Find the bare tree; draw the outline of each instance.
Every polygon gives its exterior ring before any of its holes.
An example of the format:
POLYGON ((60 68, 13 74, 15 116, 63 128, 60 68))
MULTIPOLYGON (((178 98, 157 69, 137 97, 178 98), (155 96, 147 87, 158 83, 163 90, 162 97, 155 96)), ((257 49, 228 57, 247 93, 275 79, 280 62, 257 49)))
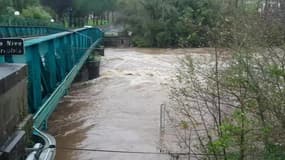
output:
POLYGON ((216 160, 225 159, 234 159, 245 160, 254 158, 259 159, 273 159, 284 158, 285 116, 285 62, 284 31, 280 28, 280 23, 276 23, 268 24, 267 21, 255 15, 244 14, 246 15, 238 15, 227 28, 223 28, 217 29, 216 34, 219 38, 215 40, 211 54, 204 56, 185 56, 181 63, 177 80, 173 85, 171 95, 172 103, 169 104, 169 116, 175 128, 179 144, 183 151, 191 153, 195 155, 199 154, 204 156, 196 156, 195 159, 212 159, 216 160), (226 49, 220 49, 223 45, 229 47, 226 49))

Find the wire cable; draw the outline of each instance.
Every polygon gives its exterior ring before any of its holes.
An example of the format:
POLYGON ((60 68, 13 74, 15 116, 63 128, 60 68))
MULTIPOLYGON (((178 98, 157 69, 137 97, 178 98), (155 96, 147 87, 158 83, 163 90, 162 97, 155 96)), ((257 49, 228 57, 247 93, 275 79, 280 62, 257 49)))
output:
MULTIPOLYGON (((184 155, 201 156, 215 156, 214 154, 210 154, 196 153, 182 153, 176 152, 178 153, 172 152, 154 152, 136 151, 131 151, 115 150, 99 149, 81 148, 62 147, 61 147, 56 147, 56 149, 61 150, 78 151, 95 152, 99 152, 112 153, 129 154, 137 154, 154 155, 184 155)), ((218 156, 224 156, 222 155, 215 155, 218 156)))
MULTIPOLYGON (((110 153, 128 154, 135 154, 152 155, 168 155, 172 157, 187 156, 192 156, 190 157, 196 156, 194 157, 201 156, 215 156, 222 157, 225 155, 219 154, 211 154, 203 153, 185 152, 155 152, 137 151, 131 151, 117 150, 99 149, 81 148, 63 147, 56 147, 56 149, 60 150, 77 151, 93 152, 110 153)), ((284 154, 280 153, 278 154, 273 154, 276 156, 284 156, 284 154)), ((262 154, 252 154, 255 156, 265 156, 262 154)))
POLYGON ((118 150, 114 150, 98 149, 82 148, 78 148, 62 147, 57 147, 56 149, 62 150, 66 150, 81 151, 95 152, 99 152, 114 153, 119 153, 134 154, 146 154, 161 155, 165 155, 170 153, 153 152, 149 152, 137 151, 128 151, 118 150))

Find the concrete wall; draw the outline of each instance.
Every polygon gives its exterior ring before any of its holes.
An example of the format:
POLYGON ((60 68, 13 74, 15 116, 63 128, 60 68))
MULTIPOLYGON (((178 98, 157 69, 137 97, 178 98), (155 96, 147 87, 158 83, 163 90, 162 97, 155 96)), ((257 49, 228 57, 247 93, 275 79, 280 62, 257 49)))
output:
POLYGON ((27 89, 27 69, 26 65, 20 64, 0 64, 0 160, 4 159, 11 160, 20 159, 23 155, 25 146, 29 138, 29 134, 26 133, 31 131, 31 116, 28 115, 27 89))
POLYGON ((104 46, 107 47, 113 47, 126 48, 131 47, 131 45, 130 38, 128 37, 123 37, 117 36, 119 37, 104 37, 104 46))
POLYGON ((21 122, 20 121, 24 119, 24 118, 27 114, 27 99, 25 98, 27 95, 27 91, 26 87, 27 79, 25 78, 19 82, 5 93, 0 96, 0 144, 3 144, 11 132, 12 132, 17 128, 17 124, 21 122))

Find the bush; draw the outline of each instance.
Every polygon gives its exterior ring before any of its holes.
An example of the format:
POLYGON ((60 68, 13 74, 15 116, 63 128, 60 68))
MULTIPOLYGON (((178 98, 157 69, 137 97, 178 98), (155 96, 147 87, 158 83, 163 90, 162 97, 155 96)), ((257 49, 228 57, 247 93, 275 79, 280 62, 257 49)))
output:
POLYGON ((37 19, 48 20, 52 19, 51 15, 46 11, 45 11, 43 7, 39 6, 31 6, 25 9, 23 9, 22 14, 23 17, 33 19, 37 19))
POLYGON ((171 103, 174 122, 186 122, 188 127, 185 129, 177 128, 179 134, 179 139, 183 145, 179 145, 185 150, 189 148, 189 152, 202 153, 206 156, 196 159, 201 159, 248 160, 252 159, 267 160, 280 160, 285 158, 284 142, 285 132, 285 66, 285 43, 284 28, 282 24, 272 20, 268 21, 258 14, 252 12, 246 12, 242 9, 234 7, 225 9, 220 16, 225 21, 219 21, 211 34, 212 39, 208 39, 214 48, 212 51, 212 56, 208 56, 205 61, 199 61, 187 55, 182 61, 178 76, 171 93, 172 103, 171 103), (226 49, 220 49, 226 46, 226 49), (189 134, 183 135, 184 132, 189 134))

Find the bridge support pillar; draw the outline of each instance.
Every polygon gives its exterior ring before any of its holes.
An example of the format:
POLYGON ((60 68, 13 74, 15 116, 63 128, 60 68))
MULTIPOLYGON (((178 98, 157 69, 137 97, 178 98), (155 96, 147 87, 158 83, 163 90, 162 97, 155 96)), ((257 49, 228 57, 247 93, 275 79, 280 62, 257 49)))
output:
POLYGON ((28 114, 27 89, 27 69, 26 65, 22 64, 5 64, 0 64, 0 159, 11 160, 17 160, 23 158, 25 152, 25 148, 28 142, 29 143, 32 130, 32 115, 28 114))
POLYGON ((89 78, 89 74, 88 69, 86 64, 84 64, 78 73, 74 81, 77 82, 83 82, 88 80, 89 78))
POLYGON ((99 77, 100 75, 100 68, 101 56, 104 55, 104 48, 98 48, 94 50, 94 52, 90 55, 85 63, 82 67, 75 80, 75 82, 85 81, 95 79, 99 77))
POLYGON ((100 46, 94 51, 97 53, 101 56, 104 56, 105 55, 104 50, 104 46, 100 46))
POLYGON ((88 79, 91 80, 99 77, 100 75, 100 60, 94 60, 93 61, 89 61, 87 62, 88 74, 89 72, 88 76, 88 79))
POLYGON ((100 46, 99 48, 95 49, 91 55, 89 57, 86 63, 88 70, 88 79, 90 80, 98 78, 100 75, 100 67, 101 57, 104 56, 104 46, 100 46))

